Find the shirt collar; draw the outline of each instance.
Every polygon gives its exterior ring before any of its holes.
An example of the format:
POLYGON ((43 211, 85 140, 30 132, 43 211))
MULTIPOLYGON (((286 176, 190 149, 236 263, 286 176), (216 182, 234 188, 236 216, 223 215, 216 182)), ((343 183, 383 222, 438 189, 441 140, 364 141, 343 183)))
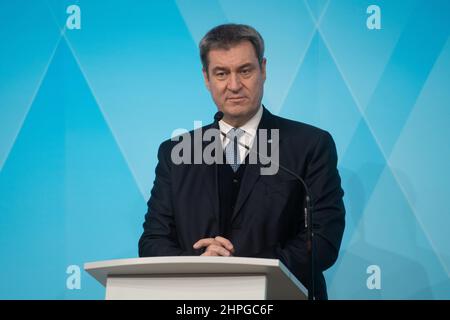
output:
MULTIPOLYGON (((253 138, 256 134, 257 129, 262 117, 263 111, 263 110, 262 106, 260 106, 257 112, 252 118, 239 128, 245 131, 245 135, 249 136, 249 138, 253 138)), ((223 120, 219 120, 219 126, 220 130, 226 134, 230 130, 233 128, 232 126, 227 123, 223 120)))

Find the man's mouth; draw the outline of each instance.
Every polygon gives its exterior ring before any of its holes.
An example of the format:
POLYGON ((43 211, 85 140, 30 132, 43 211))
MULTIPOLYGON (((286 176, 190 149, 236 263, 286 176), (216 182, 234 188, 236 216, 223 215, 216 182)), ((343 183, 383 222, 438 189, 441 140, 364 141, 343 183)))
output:
POLYGON ((242 96, 238 97, 230 97, 226 99, 229 100, 233 102, 240 102, 246 99, 246 97, 245 96, 242 96))

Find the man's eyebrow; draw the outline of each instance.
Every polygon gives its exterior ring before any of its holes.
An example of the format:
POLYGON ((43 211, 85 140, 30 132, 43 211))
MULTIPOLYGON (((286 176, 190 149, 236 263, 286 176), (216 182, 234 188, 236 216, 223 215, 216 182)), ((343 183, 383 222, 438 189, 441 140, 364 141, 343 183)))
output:
POLYGON ((217 66, 213 68, 212 71, 212 72, 219 71, 224 71, 228 70, 228 68, 220 66, 217 66))
MULTIPOLYGON (((216 66, 212 68, 212 72, 221 71, 228 71, 229 69, 229 68, 221 66, 216 66)), ((252 67, 254 67, 254 64, 250 62, 248 62, 241 65, 237 68, 237 70, 241 70, 245 68, 252 67)))
POLYGON ((246 63, 238 67, 238 69, 245 69, 243 68, 253 67, 254 65, 254 64, 249 62, 247 63, 246 63))

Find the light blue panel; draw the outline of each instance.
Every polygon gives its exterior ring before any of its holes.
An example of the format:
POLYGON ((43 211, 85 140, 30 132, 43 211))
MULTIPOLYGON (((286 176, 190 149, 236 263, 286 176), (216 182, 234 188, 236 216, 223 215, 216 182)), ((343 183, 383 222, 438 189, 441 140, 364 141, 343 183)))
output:
MULTIPOLYGON (((58 27, 63 32, 66 28, 66 24, 68 19, 68 15, 67 10, 69 6, 75 5, 80 6, 80 0, 43 0, 51 14, 52 19, 52 23, 58 27)), ((81 15, 82 21, 84 18, 84 13, 81 9, 81 15)), ((70 12, 74 12, 71 9, 70 12)))
MULTIPOLYGON (((385 159, 376 140, 374 138, 365 120, 361 120, 359 123, 351 142, 345 153, 342 157, 341 166, 346 169, 351 173, 355 173, 358 177, 360 183, 355 183, 355 187, 362 188, 361 192, 356 190, 352 190, 352 186, 346 186, 350 188, 349 193, 355 192, 358 194, 365 195, 360 199, 368 199, 373 191, 381 173, 385 166, 385 159)), ((366 203, 361 206, 365 207, 366 203)))
POLYGON ((385 168, 365 210, 361 212, 354 211, 354 206, 347 206, 349 217, 358 223, 351 244, 346 244, 336 265, 326 273, 330 286, 329 291, 331 296, 342 299, 449 299, 450 283, 446 272, 439 258, 431 248, 427 237, 410 208, 409 203, 400 189, 389 168, 385 168), (380 266, 381 290, 367 288, 367 268, 372 265, 380 266), (420 243, 429 243, 427 248, 420 247, 420 243))
POLYGON ((319 21, 324 14, 326 13, 328 5, 330 4, 330 0, 305 0, 306 5, 308 6, 316 20, 319 21))
POLYGON ((170 138, 172 132, 178 128, 193 129, 195 119, 209 124, 216 110, 203 81, 198 50, 174 1, 97 1, 80 1, 83 11, 83 25, 81 30, 67 30, 67 37, 95 98, 103 112, 108 123, 137 181, 144 198, 148 197, 153 180, 157 149, 160 142, 170 138))
POLYGON ((314 34, 314 24, 303 1, 292 0, 282 1, 271 0, 267 1, 250 0, 250 1, 228 0, 220 2, 230 22, 249 24, 256 28, 264 38, 266 47, 267 67, 267 77, 265 89, 265 95, 263 100, 271 111, 278 113, 282 108, 285 100, 290 91, 290 87, 295 79, 305 54, 314 34))
POLYGON ((28 1, 0 1, 0 8, 0 120, 0 171, 7 157, 40 84, 60 36, 59 31, 52 22, 52 18, 44 0, 28 1))
MULTIPOLYGON (((59 53, 65 58, 63 70, 72 76, 63 80, 66 89, 64 104, 66 114, 65 123, 66 129, 65 150, 66 154, 65 173, 65 206, 66 222, 65 227, 67 264, 81 265, 85 262, 122 258, 137 257, 137 243, 142 229, 143 215, 146 211, 146 206, 135 180, 95 100, 66 43, 62 42, 59 53)), ((82 290, 67 291, 66 298, 103 298, 104 290, 93 278, 84 273, 82 290)))
MULTIPOLYGON (((427 271, 434 271, 431 269, 426 270, 419 262, 410 259, 402 255, 401 252, 381 249, 364 242, 360 239, 357 243, 341 251, 341 257, 338 262, 333 268, 335 273, 329 284, 328 290, 329 294, 332 299, 368 299, 372 300, 385 299, 435 299, 439 298, 444 299, 448 299, 448 283, 431 283, 427 271), (367 280, 372 273, 367 273, 367 268, 373 265, 379 266, 381 273, 381 289, 369 289, 367 285, 367 280), (439 291, 435 286, 440 285, 439 291)), ((422 254, 422 257, 436 258, 428 252, 427 254, 422 254)))
MULTIPOLYGON (((450 299, 450 281, 448 272, 440 254, 435 251, 434 243, 429 230, 425 229, 421 219, 416 216, 416 212, 411 206, 411 201, 405 195, 396 178, 396 173, 386 167, 364 213, 364 220, 361 228, 364 228, 364 242, 369 248, 374 247, 379 250, 389 251, 391 256, 388 260, 381 256, 375 264, 384 265, 385 269, 382 272, 385 285, 382 289, 382 297, 388 299, 412 298, 421 299, 435 298, 450 299), (433 285, 446 281, 448 289, 445 295, 433 290, 433 285), (420 243, 427 245, 422 247, 420 243)), ((371 257, 370 249, 360 250, 360 254, 371 257)))
POLYGON ((176 3, 190 33, 194 42, 198 45, 200 41, 209 30, 215 26, 229 22, 225 16, 222 8, 218 0, 198 0, 194 1, 190 0, 176 0, 176 3))
POLYGON ((322 128, 328 131, 333 135, 339 155, 344 155, 346 150, 352 139, 361 118, 360 113, 349 91, 326 46, 325 46, 319 33, 316 33, 301 68, 298 73, 298 76, 291 87, 290 91, 280 115, 299 120, 322 128), (344 127, 342 123, 346 124, 344 127))
MULTIPOLYGON (((369 200, 370 194, 366 190, 373 187, 379 174, 382 169, 380 164, 376 165, 372 164, 358 169, 358 170, 340 165, 338 168, 342 181, 342 187, 345 193, 344 198, 344 202, 346 210, 346 221, 345 230, 342 242, 340 255, 336 264, 326 271, 325 275, 328 285, 331 286, 330 297, 334 299, 339 298, 358 298, 354 292, 357 285, 361 287, 356 289, 366 291, 363 280, 352 280, 352 286, 342 286, 342 281, 348 281, 357 277, 360 279, 366 279, 366 274, 359 271, 364 270, 368 264, 366 259, 355 255, 348 249, 350 242, 355 243, 360 243, 363 235, 360 226, 364 218, 364 210, 369 200), (349 264, 354 265, 351 269, 349 264)), ((369 155, 375 158, 381 156, 377 153, 376 148, 372 148, 372 150, 368 149, 369 155)), ((379 296, 377 293, 372 292, 374 297, 379 296)), ((359 160, 368 160, 361 157, 359 160)), ((381 158, 377 161, 382 162, 381 158)))
POLYGON ((136 257, 138 236, 141 231, 142 216, 145 212, 145 204, 124 160, 66 43, 61 40, 45 79, 33 104, 18 138, 0 176, 1 227, 1 242, 4 270, 2 282, 8 285, 1 292, 3 298, 28 298, 37 299, 60 298, 103 298, 103 288, 84 272, 81 279, 82 290, 66 290, 66 269, 70 264, 82 267, 85 262, 115 258, 136 257), (24 268, 17 274, 17 267, 24 268))
MULTIPOLYGON (((449 142, 450 138, 450 129, 448 123, 450 116, 450 94, 448 88, 450 81, 450 43, 448 39, 446 44, 435 64, 403 130, 396 144, 390 159, 391 164, 399 173, 399 181, 404 187, 406 193, 409 198, 418 218, 422 223, 424 229, 429 235, 433 243, 433 247, 442 258, 448 271, 450 269, 450 244, 448 232, 446 226, 450 225, 450 210, 446 202, 450 188, 450 172, 448 168, 450 156, 449 142)), ((427 244, 421 246, 426 248, 427 244)))
MULTIPOLYGON (((351 243, 357 243, 362 236, 359 227, 364 218, 364 211, 379 179, 381 174, 385 167, 385 159, 365 120, 361 118, 352 140, 345 154, 341 156, 342 158, 339 169, 342 180, 342 186, 345 192, 344 201, 346 208, 346 228, 342 242, 341 248, 345 252, 351 243)), ((328 279, 333 279, 332 283, 334 283, 334 278, 342 279, 342 275, 334 274, 339 264, 338 260, 338 264, 329 271, 328 279)), ((342 254, 340 259, 345 259, 346 254, 342 254)), ((365 261, 358 258, 358 262, 365 261)), ((366 276, 358 274, 360 277, 366 276)), ((338 297, 342 296, 339 293, 338 297)))
POLYGON ((412 0, 404 0, 388 1, 353 0, 347 1, 331 0, 321 24, 321 30, 337 62, 362 109, 365 109, 381 77, 406 23, 410 20, 411 14, 416 7, 418 1, 412 0), (367 18, 371 15, 366 12, 368 7, 374 4, 381 8, 381 30, 369 30, 366 25, 367 18))
POLYGON ((2 285, 0 295, 2 299, 18 299, 46 297, 63 298, 65 291, 66 266, 65 255, 65 196, 64 187, 65 165, 65 114, 59 103, 64 100, 64 92, 55 89, 59 82, 50 74, 62 72, 51 67, 36 97, 0 175, 0 239, 2 272, 0 276, 2 285))
POLYGON ((322 57, 319 52, 322 46, 320 37, 317 32, 314 36, 302 62, 301 67, 298 71, 287 96, 282 109, 279 114, 281 116, 311 124, 316 126, 320 124, 321 118, 321 111, 319 107, 319 99, 321 99, 320 83, 320 73, 319 69, 321 65, 320 61, 322 57))
POLYGON ((446 1, 424 1, 417 9, 406 26, 387 65, 373 96, 367 108, 367 116, 386 155, 389 156, 396 141, 433 66, 449 36, 450 21, 447 16, 450 11, 450 2, 446 1))

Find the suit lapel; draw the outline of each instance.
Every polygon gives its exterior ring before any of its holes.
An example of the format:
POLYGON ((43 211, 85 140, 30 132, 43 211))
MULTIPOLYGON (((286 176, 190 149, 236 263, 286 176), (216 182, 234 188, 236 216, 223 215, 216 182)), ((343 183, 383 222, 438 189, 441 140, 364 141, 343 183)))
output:
POLYGON ((233 212, 232 219, 234 219, 247 199, 253 188, 253 187, 258 180, 260 176, 260 172, 261 164, 257 163, 258 164, 248 164, 245 170, 242 181, 238 196, 236 201, 235 208, 233 212))
MULTIPOLYGON (((204 178, 201 182, 209 195, 213 209, 213 213, 217 220, 220 221, 219 195, 218 182, 218 165, 215 163, 211 164, 202 164, 201 167, 203 172, 198 176, 204 178)), ((212 125, 205 127, 205 131, 210 128, 218 129, 218 125, 214 123, 212 125)), ((203 144, 202 153, 205 148, 210 142, 208 141, 202 141, 202 146, 203 144)), ((224 151, 220 148, 219 152, 220 154, 224 151)))
MULTIPOLYGON (((245 170, 240 189, 236 202, 234 211, 233 212, 232 219, 235 219, 244 204, 248 198, 255 184, 259 179, 261 175, 261 168, 263 165, 258 160, 258 164, 248 164, 245 170)), ((270 130, 276 127, 275 123, 275 119, 273 115, 263 106, 263 114, 259 125, 258 126, 257 135, 260 128, 261 129, 268 129, 268 137, 270 140, 270 130)), ((253 143, 251 152, 255 152, 258 150, 257 143, 253 143)))

